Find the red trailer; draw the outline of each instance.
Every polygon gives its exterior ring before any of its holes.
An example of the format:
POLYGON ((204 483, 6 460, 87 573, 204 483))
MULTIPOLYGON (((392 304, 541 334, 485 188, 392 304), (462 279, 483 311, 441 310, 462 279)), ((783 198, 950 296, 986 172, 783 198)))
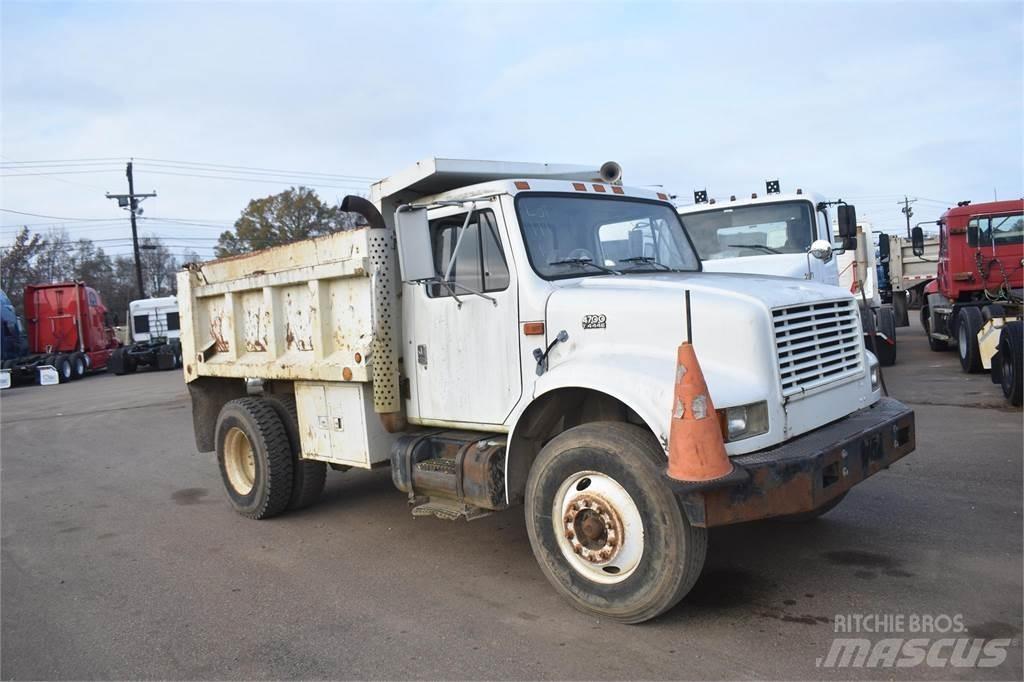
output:
POLYGON ((82 377, 88 372, 106 368, 111 353, 120 345, 110 324, 108 312, 96 290, 81 282, 63 282, 50 284, 28 285, 25 290, 25 315, 29 348, 27 356, 3 362, 12 373, 12 379, 35 379, 39 368, 47 365, 55 367, 61 383, 82 377))

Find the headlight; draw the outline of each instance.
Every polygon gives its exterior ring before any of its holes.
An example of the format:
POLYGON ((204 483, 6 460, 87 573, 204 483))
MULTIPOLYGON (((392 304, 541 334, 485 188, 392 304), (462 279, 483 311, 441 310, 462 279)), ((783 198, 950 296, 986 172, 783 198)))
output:
POLYGON ((725 442, 732 442, 767 433, 769 429, 768 408, 766 401, 716 410, 725 442))

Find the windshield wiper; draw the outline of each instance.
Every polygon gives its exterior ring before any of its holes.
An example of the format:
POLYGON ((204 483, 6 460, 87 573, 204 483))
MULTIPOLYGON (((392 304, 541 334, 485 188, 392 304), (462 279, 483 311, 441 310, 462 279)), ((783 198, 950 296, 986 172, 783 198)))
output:
POLYGON ((549 265, 569 265, 590 266, 602 271, 605 272, 616 275, 622 275, 623 273, 617 270, 596 263, 590 258, 581 258, 567 258, 550 262, 549 265))
POLYGON ((781 254, 782 252, 777 249, 763 245, 755 244, 726 244, 727 247, 734 248, 739 248, 760 249, 768 252, 774 254, 781 254))
POLYGON ((658 262, 654 257, 646 256, 637 256, 633 257, 630 257, 619 259, 618 262, 623 263, 628 263, 637 264, 642 263, 657 266, 667 271, 673 271, 673 268, 665 264, 658 262))

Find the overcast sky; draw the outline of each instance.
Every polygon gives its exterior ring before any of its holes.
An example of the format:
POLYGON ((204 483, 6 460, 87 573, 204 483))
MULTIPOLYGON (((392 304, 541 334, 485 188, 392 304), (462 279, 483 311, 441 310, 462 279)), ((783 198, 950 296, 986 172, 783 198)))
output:
MULTIPOLYGON (((486 3, 459 4, 371 3, 2 3, 2 184, 0 234, 7 243, 16 225, 58 222, 9 211, 114 222, 68 222, 70 234, 108 240, 126 235, 127 217, 102 193, 126 191, 123 163, 128 157, 184 162, 137 161, 135 189, 159 194, 145 203, 144 230, 181 244, 211 247, 221 225, 229 225, 248 201, 302 182, 332 201, 427 156, 598 164, 611 158, 623 164, 627 184, 662 184, 688 204, 695 188, 707 187, 713 196, 762 192, 765 178, 780 178, 784 189, 802 187, 856 202, 859 215, 885 230, 900 231, 904 222, 896 202, 906 193, 916 198, 914 222, 934 219, 953 201, 1021 197, 1022 191, 1022 6, 1021 2, 796 4, 486 3), (282 177, 196 169, 196 163, 295 171, 282 177), (14 162, 111 158, 91 165, 15 166, 14 162), (184 219, 203 226, 164 222, 158 218, 184 219)), ((101 242, 114 254, 130 250, 122 242, 101 242)))

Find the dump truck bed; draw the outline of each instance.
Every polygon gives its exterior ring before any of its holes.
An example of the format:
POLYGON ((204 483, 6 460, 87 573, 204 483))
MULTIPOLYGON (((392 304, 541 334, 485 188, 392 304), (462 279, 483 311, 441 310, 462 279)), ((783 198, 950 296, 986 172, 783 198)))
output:
POLYGON ((370 382, 374 364, 378 373, 374 388, 375 407, 379 412, 397 408, 397 365, 394 346, 399 315, 396 311, 392 237, 387 230, 363 228, 191 266, 178 275, 181 335, 186 382, 208 377, 354 382, 370 382))

